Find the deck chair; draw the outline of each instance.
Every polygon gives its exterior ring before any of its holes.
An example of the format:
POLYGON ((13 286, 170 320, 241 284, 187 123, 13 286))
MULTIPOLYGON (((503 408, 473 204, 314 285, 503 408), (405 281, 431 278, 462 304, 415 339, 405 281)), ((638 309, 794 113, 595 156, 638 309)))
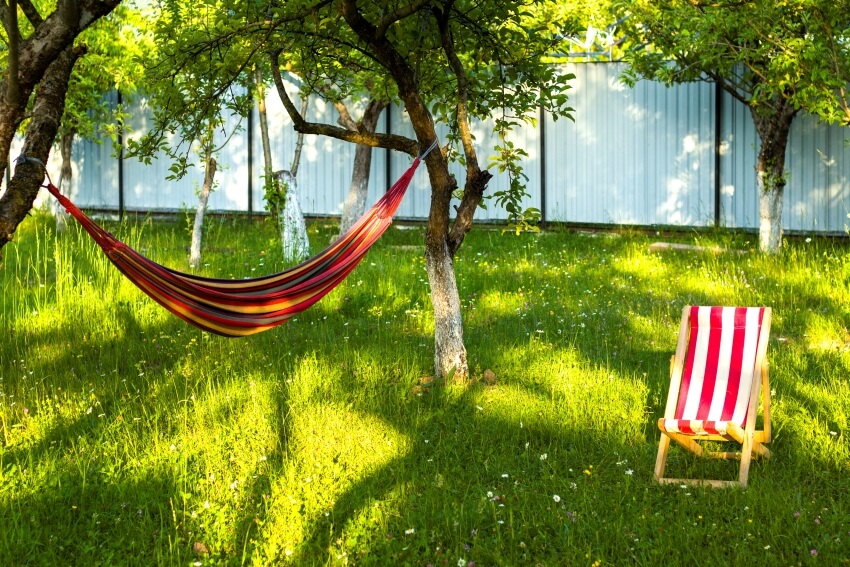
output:
POLYGON ((717 487, 736 486, 746 487, 752 455, 770 458, 770 451, 763 445, 771 440, 770 421, 770 392, 766 354, 772 311, 769 307, 714 307, 688 306, 683 309, 676 353, 671 360, 671 380, 665 414, 657 423, 662 433, 656 461, 655 478, 660 483, 704 484, 717 487), (671 439, 698 455, 730 459, 741 458, 738 482, 731 481, 664 478, 664 472, 671 439), (707 452, 697 441, 729 441, 742 445, 739 452, 707 452), (763 394, 763 430, 756 431, 756 423, 760 389, 763 394))

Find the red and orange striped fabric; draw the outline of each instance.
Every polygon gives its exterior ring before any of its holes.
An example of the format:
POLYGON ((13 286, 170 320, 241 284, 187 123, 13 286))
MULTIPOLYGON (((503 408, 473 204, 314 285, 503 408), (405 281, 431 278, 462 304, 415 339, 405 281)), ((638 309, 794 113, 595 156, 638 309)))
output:
POLYGON ((234 280, 207 278, 175 271, 150 260, 126 245, 95 223, 49 182, 46 187, 97 242, 110 260, 124 275, 145 293, 175 315, 198 328, 227 337, 246 336, 273 328, 317 302, 343 280, 360 262, 370 247, 388 228, 421 159, 417 158, 385 195, 338 240, 312 259, 280 273, 254 279, 234 280))
POLYGON ((743 307, 706 307, 692 306, 689 319, 690 334, 676 409, 673 418, 664 419, 660 425, 664 431, 694 435, 726 435, 728 423, 732 423, 744 429, 753 385, 762 323, 764 319, 765 308, 743 307))

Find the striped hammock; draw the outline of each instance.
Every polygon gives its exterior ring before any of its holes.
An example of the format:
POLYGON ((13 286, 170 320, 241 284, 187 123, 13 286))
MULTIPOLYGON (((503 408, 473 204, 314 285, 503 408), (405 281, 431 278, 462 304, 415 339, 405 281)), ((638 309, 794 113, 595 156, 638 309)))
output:
POLYGON ((169 269, 145 257, 96 224, 49 182, 46 187, 95 240, 112 263, 136 286, 176 316, 201 329, 227 337, 241 337, 271 329, 316 303, 342 281, 360 262, 370 247, 388 228, 423 154, 418 157, 382 198, 357 221, 344 235, 315 257, 280 273, 258 278, 239 280, 205 278, 169 269))

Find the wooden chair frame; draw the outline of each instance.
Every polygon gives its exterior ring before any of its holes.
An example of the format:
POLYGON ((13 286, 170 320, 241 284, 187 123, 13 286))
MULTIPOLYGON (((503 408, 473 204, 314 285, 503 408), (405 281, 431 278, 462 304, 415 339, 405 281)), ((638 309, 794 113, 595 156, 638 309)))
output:
POLYGON ((769 307, 765 307, 759 337, 746 421, 744 429, 733 423, 728 423, 726 435, 705 434, 691 435, 665 431, 664 419, 674 419, 682 379, 689 338, 691 306, 686 306, 683 310, 676 353, 671 359, 671 380, 664 417, 659 420, 658 425, 662 432, 657 457, 654 476, 659 483, 706 485, 714 487, 747 486, 750 463, 753 455, 770 459, 771 453, 763 444, 771 442, 769 370, 766 355, 772 313, 769 307), (728 459, 740 459, 739 481, 668 478, 663 477, 671 439, 697 455, 728 459), (739 443, 742 450, 733 452, 717 452, 707 451, 696 441, 726 441, 739 443), (756 430, 759 396, 760 390, 763 394, 763 429, 756 430))

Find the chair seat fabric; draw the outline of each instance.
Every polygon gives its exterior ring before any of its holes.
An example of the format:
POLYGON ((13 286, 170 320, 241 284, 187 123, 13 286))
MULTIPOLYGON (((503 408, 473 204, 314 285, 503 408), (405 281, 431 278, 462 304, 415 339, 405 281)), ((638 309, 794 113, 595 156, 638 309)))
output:
POLYGON ((732 422, 742 427, 745 423, 753 379, 760 331, 764 313, 764 308, 692 306, 690 318, 690 335, 679 396, 674 418, 680 425, 670 423, 670 427, 691 427, 686 422, 699 422, 698 428, 715 428, 716 423, 732 422))

